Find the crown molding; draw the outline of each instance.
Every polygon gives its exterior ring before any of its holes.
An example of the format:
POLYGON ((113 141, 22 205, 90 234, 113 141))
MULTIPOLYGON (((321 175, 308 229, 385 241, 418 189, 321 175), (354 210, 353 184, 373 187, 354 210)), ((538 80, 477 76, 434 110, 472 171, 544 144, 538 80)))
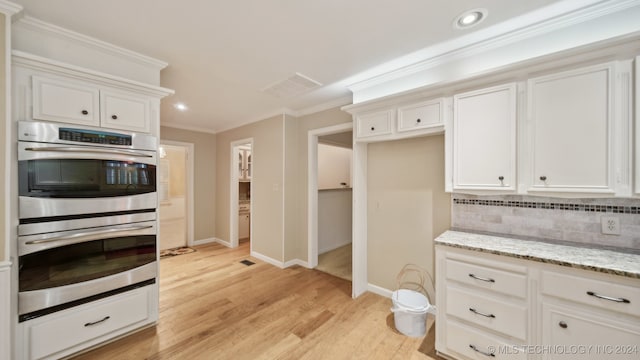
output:
MULTIPOLYGON (((521 28, 502 32, 495 36, 469 44, 465 44, 461 41, 454 40, 447 44, 441 44, 433 48, 435 55, 409 65, 404 66, 370 78, 347 85, 348 90, 355 92, 414 74, 447 63, 466 58, 527 39, 535 36, 545 34, 560 29, 640 5, 640 0, 611 0, 596 3, 586 7, 568 12, 568 7, 562 7, 564 14, 546 19, 521 28)), ((430 52, 428 48, 420 52, 430 52)))
POLYGON ((309 115, 334 108, 346 106, 352 103, 352 95, 347 95, 349 96, 344 96, 316 105, 301 109, 296 112, 298 117, 309 115))
MULTIPOLYGON (((174 128, 175 129, 190 131, 202 133, 212 134, 216 134, 217 132, 211 129, 202 127, 187 125, 174 122, 163 122, 161 121, 160 127, 174 128)), ((161 135, 161 140, 162 138, 162 133, 161 135)))
POLYGON ((83 46, 96 49, 103 52, 115 55, 137 63, 155 68, 159 71, 168 66, 168 63, 103 41, 95 38, 72 31, 27 15, 26 15, 14 23, 14 26, 22 26, 35 31, 48 34, 74 42, 83 46))
POLYGON ((9 1, 4 0, 0 0, 0 13, 2 13, 9 17, 12 16, 17 13, 21 12, 24 8, 22 6, 9 1))
POLYGON ((163 97, 174 94, 175 90, 156 86, 92 70, 84 68, 74 65, 46 58, 40 56, 17 50, 12 50, 12 64, 39 70, 43 70, 63 74, 70 77, 75 77, 84 80, 91 80, 113 86, 123 88, 128 88, 146 93, 154 96, 163 97))

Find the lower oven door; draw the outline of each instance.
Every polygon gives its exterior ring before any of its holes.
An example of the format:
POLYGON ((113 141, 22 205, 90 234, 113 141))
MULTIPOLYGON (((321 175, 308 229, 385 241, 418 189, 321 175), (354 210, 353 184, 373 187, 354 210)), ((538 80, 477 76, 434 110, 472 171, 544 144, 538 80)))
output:
POLYGON ((26 314, 51 310, 60 310, 67 304, 93 297, 150 280, 155 280, 157 273, 156 221, 145 221, 135 223, 97 227, 23 236, 19 236, 19 285, 18 308, 23 321, 26 314))

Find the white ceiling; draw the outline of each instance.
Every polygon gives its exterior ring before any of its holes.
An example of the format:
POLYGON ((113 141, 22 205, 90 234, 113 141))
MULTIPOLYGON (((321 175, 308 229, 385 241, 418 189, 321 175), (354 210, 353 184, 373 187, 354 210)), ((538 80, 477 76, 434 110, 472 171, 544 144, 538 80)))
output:
MULTIPOLYGON (((25 8, 25 13, 44 21, 165 61, 171 64, 161 73, 161 86, 176 90, 176 94, 163 100, 162 123, 166 125, 216 132, 269 117, 286 109, 299 112, 328 103, 339 105, 350 103, 350 92, 347 87, 352 82, 390 70, 379 66, 406 55, 492 27, 532 11, 559 1, 549 0, 272 0, 12 0, 25 8), (295 74, 300 73, 323 84, 321 88, 293 98, 282 99, 261 91, 266 87, 295 74), (489 10, 487 20, 470 30, 454 30, 452 20, 463 11, 480 7, 489 10), (180 113, 172 105, 183 101, 190 109, 180 113)), ((576 7, 595 0, 562 0, 576 7)))

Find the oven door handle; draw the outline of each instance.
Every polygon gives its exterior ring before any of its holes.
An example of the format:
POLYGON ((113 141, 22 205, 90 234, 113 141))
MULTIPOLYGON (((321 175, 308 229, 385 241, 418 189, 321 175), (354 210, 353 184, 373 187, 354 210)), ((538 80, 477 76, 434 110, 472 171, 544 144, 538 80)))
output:
POLYGON ((29 147, 24 150, 31 151, 54 152, 69 152, 92 153, 108 154, 125 155, 131 156, 146 157, 150 158, 154 156, 151 155, 132 150, 124 149, 104 149, 92 148, 70 147, 29 147))
POLYGON ((25 245, 33 245, 57 241, 74 240, 78 238, 105 234, 109 233, 111 234, 120 232, 124 232, 140 230, 148 229, 154 227, 151 225, 146 225, 144 226, 139 226, 125 227, 110 229, 93 231, 85 232, 77 232, 70 235, 67 235, 45 239, 25 241, 25 245))

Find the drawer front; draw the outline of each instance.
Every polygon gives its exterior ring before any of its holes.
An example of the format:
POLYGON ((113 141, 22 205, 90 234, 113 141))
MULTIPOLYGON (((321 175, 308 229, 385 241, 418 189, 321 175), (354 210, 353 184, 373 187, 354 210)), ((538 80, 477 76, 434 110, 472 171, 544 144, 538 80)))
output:
POLYGON ((474 286, 503 294, 521 298, 525 298, 527 293, 527 279, 525 275, 492 268, 480 265, 472 264, 454 260, 446 259, 446 275, 447 279, 474 286))
POLYGON ((478 295, 468 291, 451 287, 447 287, 446 300, 446 310, 447 314, 460 318, 488 329, 502 333, 509 337, 514 337, 522 340, 526 340, 527 326, 527 310, 524 305, 520 306, 488 297, 478 295))
POLYGON ((442 102, 440 100, 436 101, 432 101, 401 107, 398 110, 398 132, 415 130, 427 128, 435 126, 442 125, 443 123, 441 115, 442 102))
POLYGON ((356 120, 357 132, 356 131, 357 137, 366 137, 382 135, 391 134, 392 130, 393 114, 393 110, 384 111, 357 116, 356 120))
POLYGON ((45 322, 39 323, 30 327, 28 334, 29 339, 30 359, 38 359, 48 356, 125 327, 147 319, 149 315, 149 293, 146 288, 142 288, 116 296, 103 302, 98 301, 94 306, 83 306, 83 310, 66 312, 66 315, 57 317, 45 322))
POLYGON ((542 290, 543 294, 552 296, 605 309, 636 316, 640 316, 640 279, 636 286, 628 286, 599 280, 547 271, 544 271, 542 275, 542 290))
POLYGON ((454 321, 448 321, 446 327, 446 347, 451 350, 470 359, 527 359, 525 351, 520 351, 515 344, 508 344, 498 338, 472 328, 465 326, 454 321))

